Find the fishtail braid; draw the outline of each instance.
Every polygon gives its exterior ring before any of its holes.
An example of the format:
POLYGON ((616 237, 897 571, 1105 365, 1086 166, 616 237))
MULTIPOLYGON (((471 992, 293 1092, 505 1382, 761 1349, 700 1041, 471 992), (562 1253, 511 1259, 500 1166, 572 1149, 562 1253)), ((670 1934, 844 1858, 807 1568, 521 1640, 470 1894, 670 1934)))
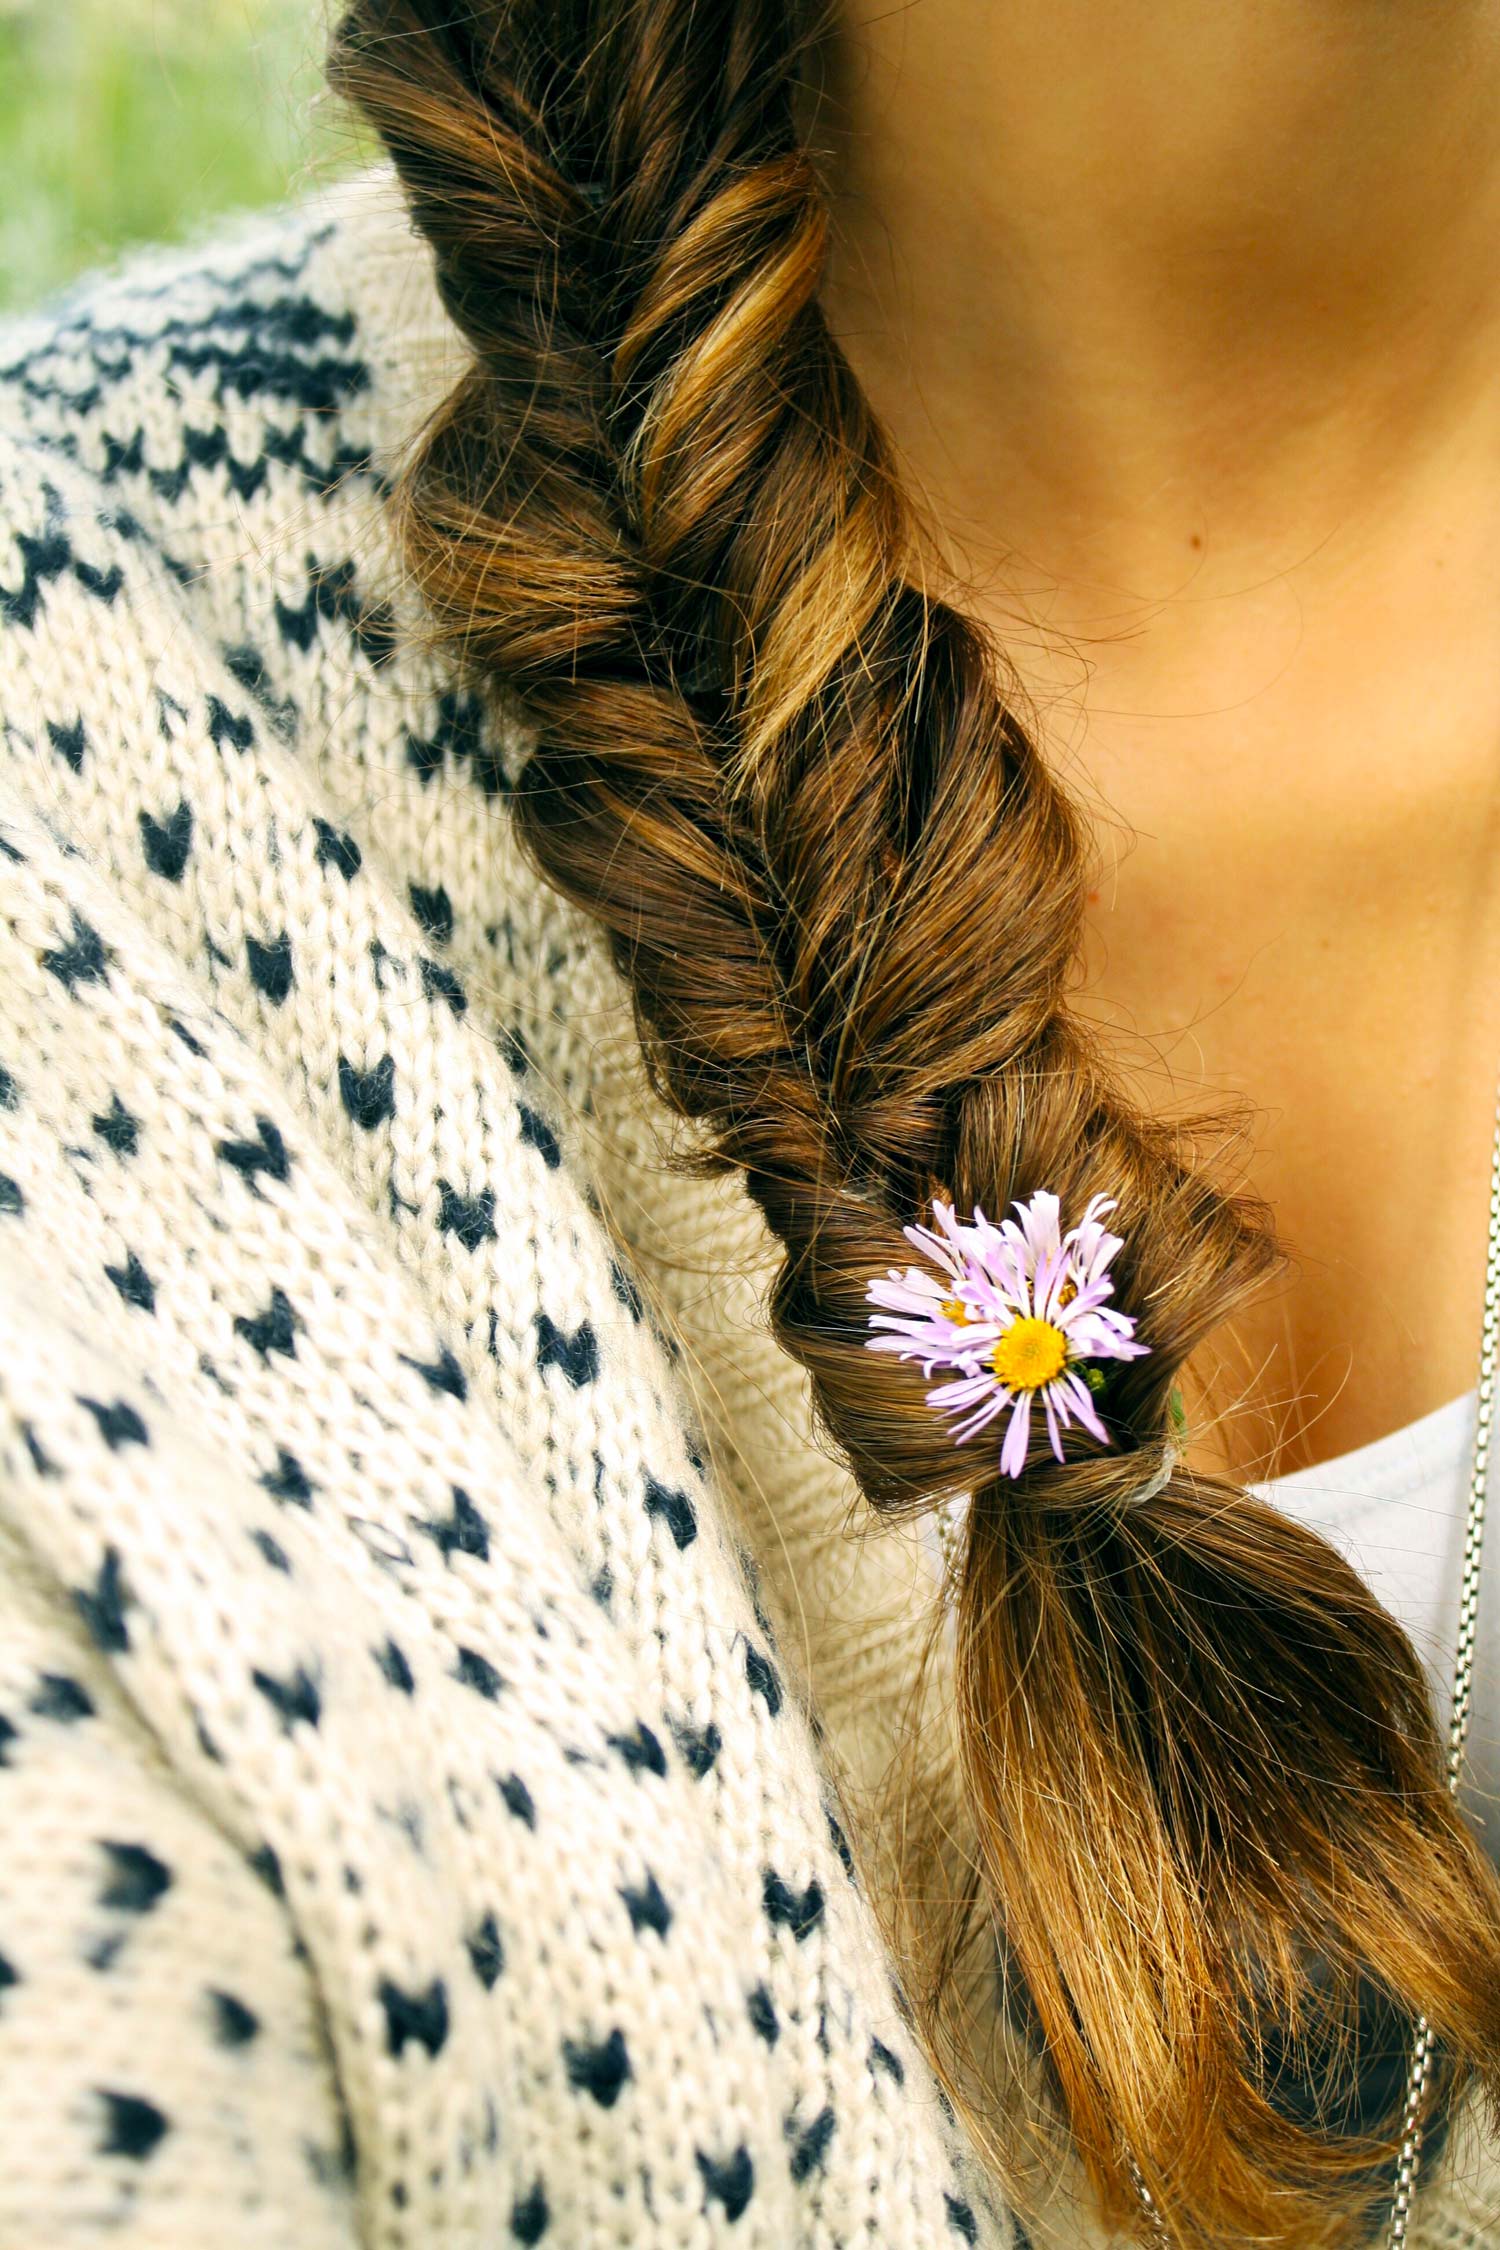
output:
POLYGON ((395 500, 404 544, 436 629, 479 683, 520 697, 536 731, 513 801, 523 840, 548 881, 599 920, 630 992, 652 1085, 707 1129, 698 1165, 739 1170, 785 1253, 770 1300, 776 1337, 807 1368, 819 1421, 876 1509, 902 1514, 971 1492, 958 1637, 958 1697, 979 1870, 1059 2107, 1109 2215, 1128 2216, 1143 2180, 1180 2243, 1340 2244, 1370 2211, 1372 2165, 1395 2153, 1399 2098, 1360 2134, 1297 2107, 1266 2060, 1277 2039, 1336 2048, 1374 1983, 1405 2025, 1422 2011, 1445 2042, 1437 2091, 1500 2083, 1499 1888, 1443 1788, 1436 1729, 1415 1654, 1359 1578, 1324 1543, 1229 1484, 1180 1470, 1147 1502, 1131 1504, 1157 1465, 1176 1371, 1276 1261, 1265 1212, 1219 1185, 1187 1136, 1133 1107, 1066 991, 1081 942, 1087 841, 1077 814, 1012 711, 1000 651, 977 623, 923 590, 920 546, 883 435, 819 308, 830 206, 795 120, 799 74, 823 27, 788 0, 356 0, 335 33, 330 72, 385 139, 473 362, 416 446, 395 500), (867 1352, 867 1283, 907 1256, 901 1229, 940 1193, 994 1211, 1044 1185, 1073 1210, 1102 1188, 1120 1199, 1118 1286, 1152 1351, 1110 1371, 1112 1447, 1060 1465, 1041 1453, 1015 1483, 953 1445, 914 1373, 867 1352))

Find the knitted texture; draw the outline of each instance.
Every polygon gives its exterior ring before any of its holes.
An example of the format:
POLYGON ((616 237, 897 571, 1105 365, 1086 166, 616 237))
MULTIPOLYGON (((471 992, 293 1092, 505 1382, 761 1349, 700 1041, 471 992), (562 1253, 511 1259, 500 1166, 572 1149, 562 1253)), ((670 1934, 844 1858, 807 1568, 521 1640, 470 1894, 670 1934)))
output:
MULTIPOLYGON (((888 1759, 937 1586, 920 1538, 845 1536, 853 1488, 816 1444, 805 1383, 758 1314, 773 1247, 737 1181, 685 1182, 666 1163, 675 1128, 646 1090, 627 1000, 596 930, 524 867, 506 803, 527 746, 420 654, 382 503, 402 443, 463 363, 385 168, 174 253, 140 256, 0 334, 0 1930, 0 2244, 26 2250, 102 2237, 165 2249, 332 2245, 1001 2246, 1022 2240, 962 2139, 910 2032, 868 1894, 882 1839, 845 1831, 888 1759)), ((1488 2156, 1426 2190, 1415 2242, 1479 2245, 1488 2156)), ((955 1802, 940 1744, 932 1799, 955 1802)))

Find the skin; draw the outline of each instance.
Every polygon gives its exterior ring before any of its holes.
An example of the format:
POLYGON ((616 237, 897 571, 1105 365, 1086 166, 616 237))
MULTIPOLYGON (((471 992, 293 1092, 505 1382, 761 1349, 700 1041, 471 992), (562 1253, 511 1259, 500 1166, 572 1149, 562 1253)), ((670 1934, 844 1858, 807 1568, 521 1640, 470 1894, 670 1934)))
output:
POLYGON ((1254 1113, 1242 1174, 1270 1203, 1292 1267, 1197 1353, 1184 1379, 1197 1463, 1251 1477, 1278 1475, 1368 1442, 1458 1395, 1475 1380, 1500 1012, 1500 0, 1153 0, 916 0, 883 9, 848 0, 816 126, 837 209, 824 306, 890 434, 960 600, 1000 632, 1043 745, 1086 804, 1098 842, 1080 1006, 1108 1030, 1139 1099, 1164 1116, 1237 1102, 1254 1113))

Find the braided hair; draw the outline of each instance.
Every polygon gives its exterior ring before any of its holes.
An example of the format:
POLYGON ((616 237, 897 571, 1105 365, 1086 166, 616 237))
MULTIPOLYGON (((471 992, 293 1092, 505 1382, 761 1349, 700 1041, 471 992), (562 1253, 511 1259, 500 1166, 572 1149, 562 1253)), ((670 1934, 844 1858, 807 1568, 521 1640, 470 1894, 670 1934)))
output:
MULTIPOLYGON (((1285 2056, 1347 2047, 1379 1992, 1405 2032, 1421 2013, 1441 2040, 1436 2095, 1500 2086, 1500 1888, 1445 1790, 1434 1716, 1411 1645, 1354 1572, 1323 1542, 1233 1485, 1179 1468, 1150 1498, 1178 1369, 1277 1262, 1266 1211, 1223 1185, 1192 1135, 1142 1114, 1068 1001, 1082 936, 1088 836, 1018 717, 1000 651, 980 625, 929 592, 922 543, 883 434, 819 308, 831 205, 798 118, 807 64, 828 24, 792 0, 354 0, 334 33, 329 75, 384 139, 471 363, 415 444, 392 505, 432 626, 480 688, 521 698, 535 734, 513 801, 523 843, 548 882, 599 921, 629 992, 652 1088, 705 1131, 695 1164, 740 1172, 784 1253, 769 1304, 775 1335, 808 1374, 819 1424, 875 1510, 902 1516, 969 1492, 955 1675, 977 1886, 1019 1990, 1049 2096, 1109 2218, 1129 2220, 1143 2182, 1178 2243, 1350 2243, 1371 2209, 1371 2165, 1395 2156, 1403 2085, 1355 2131, 1330 2099, 1288 2099, 1285 2056), (1119 1299, 1137 1314, 1150 1354, 1111 1368, 1105 1404, 1115 1443, 1060 1464, 1040 1449, 1015 1480, 955 1447, 914 1371, 867 1351, 867 1284, 906 1257, 902 1230, 940 1195, 995 1212, 1044 1185, 1075 1211, 1100 1190, 1119 1198, 1119 1299)), ((996 2120, 964 2097, 980 2145, 999 2148, 996 2120)))

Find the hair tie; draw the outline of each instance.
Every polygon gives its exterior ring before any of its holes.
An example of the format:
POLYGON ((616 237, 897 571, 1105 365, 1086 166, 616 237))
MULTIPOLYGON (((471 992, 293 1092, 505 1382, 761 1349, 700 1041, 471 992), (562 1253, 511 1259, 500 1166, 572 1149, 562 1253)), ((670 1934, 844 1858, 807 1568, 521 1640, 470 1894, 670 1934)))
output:
POLYGON ((1127 1504, 1132 1507, 1144 1504, 1156 1498, 1167 1486, 1182 1457, 1175 1439, 1169 1436, 1164 1443, 1160 1465, 1148 1482, 1130 1495, 1127 1504))
POLYGON ((1076 1423, 1101 1444, 1112 1442, 1094 1401, 1105 1380, 1099 1363, 1141 1357, 1151 1348, 1134 1340, 1135 1319, 1108 1304, 1114 1285, 1107 1270, 1124 1242, 1101 1223, 1116 1199, 1095 1195, 1076 1226, 1062 1234, 1059 1197, 1039 1190, 996 1227, 976 1203, 970 1222, 957 1222, 952 1204, 933 1198, 936 1230, 910 1224, 902 1232, 937 1268, 895 1268, 867 1285, 866 1299, 889 1310, 870 1314, 868 1327, 893 1332, 867 1337, 867 1347, 922 1361, 924 1373, 946 1368, 955 1378, 928 1389, 927 1403, 942 1412, 968 1412, 953 1438, 961 1444, 999 1415, 1010 1414, 999 1458, 1002 1472, 1018 1478, 1027 1464, 1033 1402, 1040 1401, 1052 1454, 1063 1461, 1062 1431, 1076 1423))
POLYGON ((1169 1432, 1164 1442, 1161 1464, 1148 1483, 1132 1495, 1128 1504, 1132 1506, 1143 1504, 1157 1497, 1165 1487, 1178 1466, 1185 1460, 1188 1431, 1188 1422, 1180 1387, 1174 1384, 1169 1394, 1168 1405, 1169 1432))

